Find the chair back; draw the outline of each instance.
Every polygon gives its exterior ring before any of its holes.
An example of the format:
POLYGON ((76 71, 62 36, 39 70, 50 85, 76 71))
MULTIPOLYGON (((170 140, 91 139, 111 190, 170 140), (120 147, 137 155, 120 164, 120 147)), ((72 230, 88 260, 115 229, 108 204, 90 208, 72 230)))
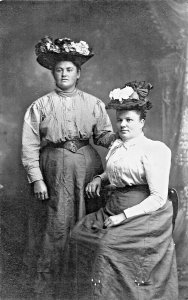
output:
POLYGON ((177 189, 171 188, 169 188, 168 191, 168 195, 169 199, 172 203, 173 207, 173 219, 172 217, 173 230, 174 230, 176 218, 178 213, 179 201, 178 194, 176 190, 177 189))

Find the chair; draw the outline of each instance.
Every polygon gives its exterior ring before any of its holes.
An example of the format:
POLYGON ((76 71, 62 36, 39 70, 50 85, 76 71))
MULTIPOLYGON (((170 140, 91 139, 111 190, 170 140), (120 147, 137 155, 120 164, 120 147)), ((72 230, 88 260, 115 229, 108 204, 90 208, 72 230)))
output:
POLYGON ((168 191, 168 195, 169 199, 172 203, 173 207, 173 219, 172 217, 173 230, 174 230, 176 218, 178 213, 179 201, 178 193, 177 193, 176 189, 172 188, 169 188, 168 191))
MULTIPOLYGON (((173 230, 174 230, 176 218, 178 213, 179 201, 178 193, 177 192, 175 188, 173 188, 169 187, 168 192, 168 197, 171 202, 172 202, 173 210, 173 215, 172 220, 173 230)), ((107 194, 112 191, 116 189, 115 188, 113 185, 107 184, 109 185, 104 185, 102 188, 103 192, 106 194, 107 194)))

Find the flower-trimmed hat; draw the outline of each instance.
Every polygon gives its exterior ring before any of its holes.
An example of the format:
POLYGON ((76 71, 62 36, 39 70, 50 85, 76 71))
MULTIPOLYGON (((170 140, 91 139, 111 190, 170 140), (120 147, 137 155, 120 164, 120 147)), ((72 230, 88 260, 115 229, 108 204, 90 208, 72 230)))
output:
POLYGON ((42 66, 46 68, 51 70, 55 64, 55 63, 62 60, 71 61, 77 65, 80 66, 90 59, 94 54, 87 43, 85 41, 75 42, 68 38, 59 38, 54 40, 50 37, 46 36, 47 37, 42 38, 40 42, 39 41, 35 47, 35 52, 37 56, 37 62, 42 66))
POLYGON ((147 110, 151 109, 152 105, 150 101, 149 101, 147 97, 150 91, 153 87, 150 83, 146 83, 145 81, 137 82, 138 81, 135 81, 131 82, 127 82, 123 88, 118 88, 111 91, 109 95, 110 101, 106 106, 107 109, 115 109, 119 110, 124 109, 134 109, 143 107, 147 110))

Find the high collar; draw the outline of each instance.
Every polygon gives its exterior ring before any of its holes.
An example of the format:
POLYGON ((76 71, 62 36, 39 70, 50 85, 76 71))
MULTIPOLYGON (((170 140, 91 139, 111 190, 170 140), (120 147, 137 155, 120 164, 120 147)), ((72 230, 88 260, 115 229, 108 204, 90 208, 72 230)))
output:
POLYGON ((71 97, 75 95, 76 95, 77 91, 77 89, 75 86, 75 88, 72 92, 68 92, 64 91, 58 87, 56 85, 55 91, 59 96, 66 97, 71 97))
POLYGON ((126 149, 130 149, 128 148, 136 145, 140 143, 145 137, 143 132, 136 137, 130 140, 125 141, 121 141, 123 140, 119 138, 120 139, 115 140, 115 142, 113 143, 111 148, 110 148, 108 153, 106 157, 106 161, 108 161, 109 157, 113 154, 114 154, 117 149, 123 147, 126 149))

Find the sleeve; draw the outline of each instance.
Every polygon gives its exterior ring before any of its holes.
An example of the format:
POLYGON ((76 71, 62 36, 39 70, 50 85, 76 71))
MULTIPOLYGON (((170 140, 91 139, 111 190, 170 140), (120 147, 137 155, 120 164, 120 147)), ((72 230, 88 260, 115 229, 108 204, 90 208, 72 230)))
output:
POLYGON ((116 134, 113 131, 112 125, 108 115, 106 111, 104 103, 100 100, 98 99, 94 109, 94 114, 96 119, 96 123, 93 130, 93 138, 94 144, 108 148, 111 144, 116 138, 116 134))
POLYGON ((151 154, 144 155, 143 159, 143 163, 145 171, 146 177, 150 192, 149 196, 139 204, 125 210, 124 211, 127 218, 132 217, 137 215, 149 213, 157 210, 165 204, 167 200, 168 194, 169 175, 170 171, 171 161, 171 152, 169 148, 164 144, 160 142, 159 147, 157 146, 149 153, 151 154))
POLYGON ((39 127, 40 121, 40 112, 36 104, 34 104, 30 106, 26 112, 24 119, 23 129, 22 136, 22 162, 25 169, 27 173, 29 183, 31 183, 35 181, 43 179, 43 178, 39 165, 39 161, 40 139, 39 127))

